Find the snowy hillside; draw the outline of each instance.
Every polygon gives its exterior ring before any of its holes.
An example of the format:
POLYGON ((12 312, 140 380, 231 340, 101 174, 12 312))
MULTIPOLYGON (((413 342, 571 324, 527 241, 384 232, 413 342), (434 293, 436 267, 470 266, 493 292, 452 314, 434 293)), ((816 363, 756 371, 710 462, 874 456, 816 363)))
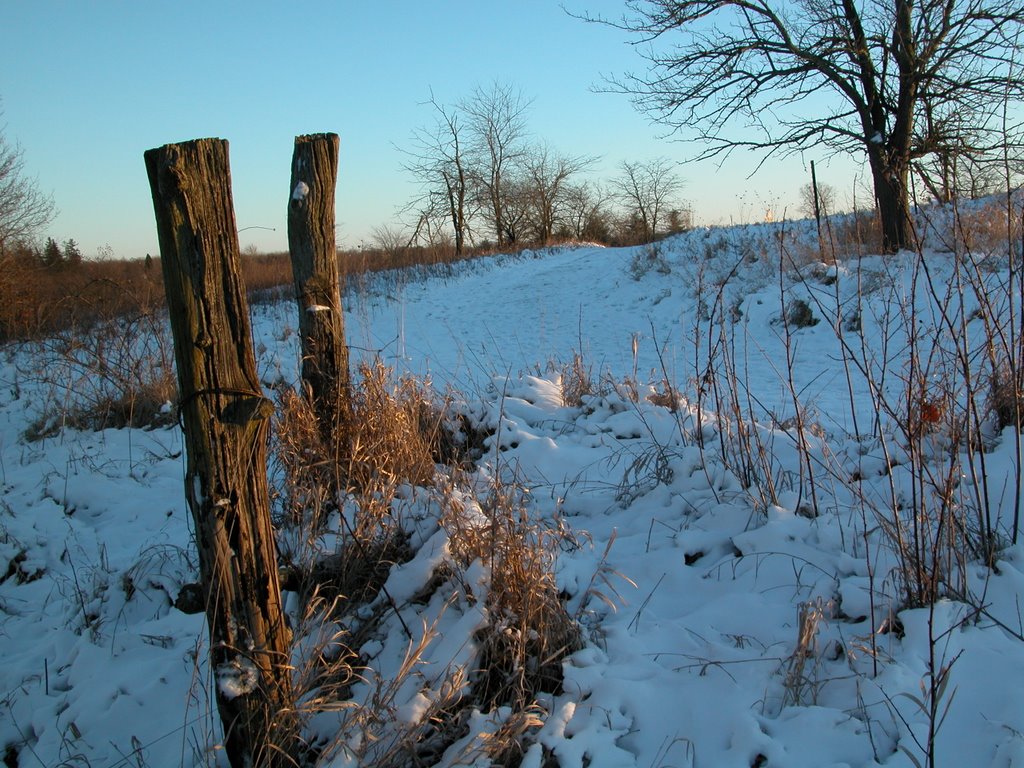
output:
MULTIPOLYGON (((717 766, 924 766, 1024 766, 1023 548, 1013 540, 1021 506, 1021 439, 1007 419, 1006 388, 1022 365, 1020 258, 976 217, 973 242, 957 243, 945 212, 925 232, 922 253, 880 257, 847 242, 834 263, 821 263, 813 223, 694 230, 653 246, 626 249, 564 248, 471 262, 445 277, 380 276, 345 296, 347 334, 355 359, 374 360, 426 381, 480 441, 476 463, 429 487, 400 489, 389 510, 409 544, 373 602, 317 623, 304 620, 297 595, 286 592, 296 633, 295 669, 346 645, 358 659, 358 677, 346 683, 347 703, 318 709, 306 725, 322 766, 407 765, 503 765, 520 760, 488 749, 495 742, 520 744, 522 766, 574 768, 717 766), (543 553, 579 642, 561 664, 561 682, 538 691, 527 709, 444 707, 476 690, 487 635, 519 631, 490 606, 492 560, 464 555, 473 532, 491 525, 497 487, 523 526, 509 531, 543 553), (459 728, 434 725, 459 710, 459 728)), ((223 765, 202 614, 185 614, 173 605, 198 572, 182 485, 182 439, 178 427, 89 431, 66 429, 32 442, 23 435, 45 409, 73 400, 82 387, 69 376, 39 369, 38 349, 6 348, 0 370, 0 655, 0 742, 8 766, 223 765)), ((253 307, 259 373, 268 391, 299 379, 293 304, 253 307)), ((346 530, 336 511, 325 530, 304 545, 306 554, 329 555, 346 530)), ((284 530, 281 551, 298 552, 301 534, 284 530)))

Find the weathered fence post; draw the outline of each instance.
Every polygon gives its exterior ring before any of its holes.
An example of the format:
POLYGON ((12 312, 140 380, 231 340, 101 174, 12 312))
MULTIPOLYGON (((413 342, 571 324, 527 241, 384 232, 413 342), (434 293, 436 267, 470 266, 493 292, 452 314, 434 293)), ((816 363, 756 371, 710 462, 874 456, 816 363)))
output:
POLYGON ((335 190, 338 167, 339 138, 336 133, 296 136, 293 155, 288 213, 288 238, 298 305, 302 356, 302 378, 306 394, 310 397, 325 437, 329 442, 333 432, 346 422, 350 412, 349 369, 348 350, 345 343, 335 236, 335 190))
POLYGON ((226 752, 232 767, 285 765, 295 737, 289 661, 290 634, 283 619, 274 536, 270 518, 266 458, 271 403, 263 397, 256 372, 247 302, 239 273, 239 250, 231 192, 227 141, 202 139, 146 151, 145 160, 152 192, 178 373, 181 415, 187 452, 185 493, 194 518, 211 644, 210 662, 216 685, 216 698, 223 725, 226 752))
POLYGON ((814 161, 812 159, 810 166, 812 183, 813 205, 813 209, 817 227, 817 232, 819 244, 819 252, 824 253, 824 243, 822 231, 822 216, 819 192, 817 181, 814 161))

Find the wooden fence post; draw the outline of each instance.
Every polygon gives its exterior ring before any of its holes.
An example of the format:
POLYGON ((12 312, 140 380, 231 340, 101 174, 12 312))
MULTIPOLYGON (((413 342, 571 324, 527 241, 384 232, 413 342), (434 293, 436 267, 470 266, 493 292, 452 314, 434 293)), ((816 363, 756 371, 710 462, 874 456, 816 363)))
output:
POLYGON ((267 441, 272 404, 262 394, 256 372, 247 302, 239 271, 239 249, 231 192, 227 141, 202 139, 146 151, 145 160, 152 192, 167 299, 174 341, 187 460, 185 492, 194 519, 210 637, 210 659, 228 759, 233 767, 292 765, 287 756, 295 751, 295 719, 290 680, 290 633, 283 620, 274 535, 270 518, 267 473, 267 441))
POLYGON ((344 321, 341 303, 335 233, 335 190, 338 168, 339 138, 336 133, 296 136, 293 153, 288 218, 288 238, 298 305, 302 356, 302 376, 304 388, 314 407, 325 439, 332 445, 334 432, 347 421, 350 413, 350 389, 348 352, 344 336, 344 321))
POLYGON ((817 232, 819 244, 819 252, 824 253, 824 244, 822 232, 822 216, 819 191, 817 181, 814 161, 812 159, 810 166, 812 183, 813 209, 817 227, 817 232))

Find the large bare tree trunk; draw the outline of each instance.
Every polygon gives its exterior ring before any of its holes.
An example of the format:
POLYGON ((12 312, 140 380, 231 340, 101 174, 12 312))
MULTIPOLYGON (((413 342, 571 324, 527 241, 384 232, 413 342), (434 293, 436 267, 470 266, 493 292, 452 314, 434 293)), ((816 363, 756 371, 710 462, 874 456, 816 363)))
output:
POLYGON ((900 250, 914 247, 913 231, 909 198, 908 179, 909 167, 895 167, 884 159, 882 150, 869 151, 869 158, 882 235, 882 250, 886 253, 894 253, 900 250))
POLYGON ((331 435, 347 421, 350 411, 350 391, 348 350, 345 343, 335 236, 335 190, 338 168, 339 138, 336 133, 296 136, 292 163, 291 190, 288 211, 288 238, 299 311, 303 383, 316 411, 324 437, 330 442, 331 435))
POLYGON ((227 141, 203 139, 146 151, 145 159, 153 197, 181 396, 180 408, 187 452, 185 492, 194 519, 209 630, 216 699, 223 724, 226 753, 233 767, 291 765, 286 756, 295 751, 295 723, 289 667, 290 633, 283 620, 273 528, 270 520, 266 462, 271 403, 263 397, 256 373, 247 302, 239 274, 239 249, 231 193, 227 141))

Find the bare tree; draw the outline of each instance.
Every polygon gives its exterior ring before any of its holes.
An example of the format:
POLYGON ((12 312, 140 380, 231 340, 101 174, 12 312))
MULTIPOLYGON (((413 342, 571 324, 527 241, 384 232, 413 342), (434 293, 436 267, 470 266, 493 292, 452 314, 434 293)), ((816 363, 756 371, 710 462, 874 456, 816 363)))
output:
POLYGON ((608 205, 611 199, 610 194, 598 185, 587 182, 578 184, 566 186, 564 193, 563 225, 569 235, 578 240, 595 240, 603 242, 610 238, 608 205))
POLYGON ((25 175, 23 150, 19 145, 10 143, 0 131, 0 256, 4 255, 8 249, 18 243, 26 243, 34 239, 55 218, 55 207, 52 197, 40 191, 37 181, 25 175))
MULTIPOLYGON (((470 206, 470 179, 467 164, 467 147, 464 139, 465 129, 460 122, 458 111, 440 104, 432 94, 429 103, 435 111, 435 123, 431 128, 418 130, 413 135, 413 149, 407 152, 411 160, 403 167, 420 182, 422 193, 409 207, 417 211, 420 225, 432 221, 441 211, 451 224, 456 255, 462 255, 469 230, 470 206)), ((417 225, 416 232, 420 232, 421 227, 417 225)))
POLYGON ((815 188, 810 182, 799 188, 799 212, 807 218, 815 218, 818 211, 824 217, 836 212, 836 192, 834 187, 828 184, 818 183, 817 188, 817 206, 815 200, 815 188))
POLYGON ((398 227, 386 224, 374 228, 372 232, 372 241, 375 247, 394 260, 403 257, 412 244, 410 234, 398 227))
POLYGON ((523 174, 522 169, 517 166, 503 179, 501 196, 502 208, 503 245, 519 243, 528 238, 528 233, 535 230, 535 213, 532 189, 527 178, 523 174))
POLYGON ((936 104, 929 98, 924 98, 915 136, 913 170, 931 196, 941 202, 948 202, 958 197, 977 197, 1004 189, 1007 183, 1019 183, 1024 144, 1020 126, 1008 126, 1002 131, 983 130, 999 119, 993 110, 1000 108, 998 104, 985 105, 990 114, 973 114, 966 111, 963 105, 945 103, 936 104))
MULTIPOLYGON (((448 252, 456 252, 456 256, 462 253, 456 251, 456 245, 452 237, 447 230, 450 220, 449 212, 441 207, 442 198, 438 196, 422 199, 423 206, 411 210, 415 217, 415 223, 411 228, 411 232, 408 238, 408 244, 433 249, 439 248, 448 252)), ((467 227, 464 233, 464 238, 470 238, 471 230, 467 227)))
POLYGON ((530 104, 529 100, 509 85, 494 83, 488 88, 477 87, 471 95, 460 102, 459 107, 466 118, 472 137, 472 144, 474 179, 482 207, 486 209, 499 246, 515 241, 518 234, 507 209, 507 197, 512 193, 513 167, 524 156, 526 129, 525 114, 530 104))
POLYGON ((620 173, 611 183, 619 202, 626 209, 627 218, 639 224, 643 238, 650 242, 656 237, 663 214, 674 207, 675 197, 682 188, 682 182, 675 171, 675 164, 664 157, 644 162, 623 161, 620 165, 620 173))
POLYGON ((531 217, 536 241, 543 244, 551 240, 565 203, 566 192, 570 178, 593 165, 596 159, 588 157, 572 157, 558 154, 545 143, 533 147, 525 157, 523 167, 525 192, 528 198, 532 212, 531 217))
MULTIPOLYGON (((629 15, 612 24, 640 36, 652 71, 648 76, 628 76, 612 86, 633 95, 639 107, 676 131, 694 134, 706 144, 699 157, 724 156, 737 149, 789 153, 811 148, 867 155, 886 250, 893 251, 911 245, 909 174, 914 161, 950 144, 920 130, 923 105, 931 102, 983 119, 996 113, 990 106, 1007 100, 1017 105, 1024 96, 1024 83, 1017 68, 1024 11, 1020 0, 689 0, 627 0, 629 15)), ((986 119, 973 127, 989 147, 1001 144, 999 121, 986 119)))

